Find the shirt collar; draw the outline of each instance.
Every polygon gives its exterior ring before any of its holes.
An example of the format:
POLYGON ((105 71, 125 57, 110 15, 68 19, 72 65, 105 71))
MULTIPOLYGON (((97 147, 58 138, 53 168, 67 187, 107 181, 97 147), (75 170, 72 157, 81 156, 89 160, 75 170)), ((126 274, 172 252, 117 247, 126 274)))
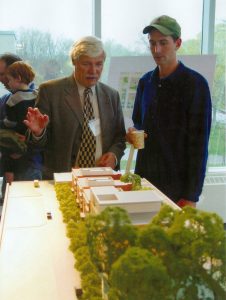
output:
MULTIPOLYGON (((166 77, 161 79, 161 81, 173 81, 181 72, 184 67, 184 65, 180 60, 178 64, 178 65, 175 71, 166 77)), ((152 73, 151 75, 151 79, 159 81, 160 80, 159 77, 159 69, 157 66, 152 73)))
MULTIPOLYGON (((78 89, 78 91, 81 99, 81 96, 82 98, 84 94, 84 90, 87 88, 83 86, 75 79, 78 89)), ((95 95, 96 94, 95 87, 96 86, 91 86, 93 87, 90 87, 92 91, 92 95, 95 95)))

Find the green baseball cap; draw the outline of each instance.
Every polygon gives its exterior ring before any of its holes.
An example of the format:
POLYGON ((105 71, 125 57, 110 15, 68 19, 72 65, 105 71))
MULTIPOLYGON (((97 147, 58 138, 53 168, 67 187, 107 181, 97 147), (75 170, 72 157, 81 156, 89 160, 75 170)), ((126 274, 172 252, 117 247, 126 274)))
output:
POLYGON ((156 29, 162 33, 162 34, 167 35, 174 36, 172 37, 179 38, 181 35, 181 28, 180 26, 175 19, 170 17, 166 15, 163 15, 159 17, 154 19, 155 20, 151 21, 150 25, 146 26, 143 30, 143 32, 144 34, 149 33, 152 29, 156 29))

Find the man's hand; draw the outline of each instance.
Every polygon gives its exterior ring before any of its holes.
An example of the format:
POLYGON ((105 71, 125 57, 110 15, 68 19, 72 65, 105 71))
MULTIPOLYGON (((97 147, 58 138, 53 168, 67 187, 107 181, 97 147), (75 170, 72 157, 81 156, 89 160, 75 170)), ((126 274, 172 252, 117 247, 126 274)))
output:
POLYGON ((133 135, 132 137, 132 132, 136 130, 137 129, 133 127, 129 127, 128 130, 128 132, 126 134, 126 141, 131 144, 133 144, 133 138, 132 140, 133 135))
POLYGON ((195 208, 196 206, 196 202, 195 202, 181 198, 176 204, 180 207, 183 208, 185 206, 190 206, 195 208))
MULTIPOLYGON (((129 126, 128 131, 126 134, 126 141, 131 144, 135 143, 134 142, 134 134, 133 136, 132 132, 137 130, 137 129, 133 127, 130 127, 129 126)), ((147 138, 147 134, 145 132, 144 134, 144 138, 147 138)))
POLYGON ((48 124, 49 123, 49 119, 48 115, 44 114, 41 113, 38 108, 33 108, 29 107, 28 110, 26 118, 28 119, 24 120, 24 124, 28 127, 35 136, 41 136, 44 130, 48 124))
POLYGON ((5 174, 5 178, 6 182, 10 184, 10 186, 13 180, 14 182, 14 173, 10 172, 5 172, 4 176, 5 174))
POLYGON ((110 152, 106 152, 108 153, 103 154, 100 159, 97 165, 97 166, 102 167, 112 167, 110 168, 114 169, 116 165, 116 161, 114 153, 110 152))

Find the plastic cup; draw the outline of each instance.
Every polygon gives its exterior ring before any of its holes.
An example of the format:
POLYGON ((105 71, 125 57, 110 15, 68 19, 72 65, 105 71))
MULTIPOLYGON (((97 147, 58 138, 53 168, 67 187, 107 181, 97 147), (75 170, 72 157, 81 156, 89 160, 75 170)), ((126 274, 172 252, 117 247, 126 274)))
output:
POLYGON ((134 130, 136 131, 132 131, 131 140, 132 138, 133 145, 135 149, 143 149, 144 147, 144 130, 134 130))

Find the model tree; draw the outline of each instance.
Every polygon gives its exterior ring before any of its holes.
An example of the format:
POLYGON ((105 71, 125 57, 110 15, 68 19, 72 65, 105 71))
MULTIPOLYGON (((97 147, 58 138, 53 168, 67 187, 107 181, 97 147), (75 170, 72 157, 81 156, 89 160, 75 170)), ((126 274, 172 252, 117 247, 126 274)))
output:
POLYGON ((101 279, 98 273, 96 268, 91 259, 89 251, 87 244, 87 229, 84 221, 80 217, 80 211, 76 204, 74 195, 71 190, 71 185, 64 183, 55 184, 55 188, 58 200, 60 204, 60 208, 62 212, 64 221, 67 225, 67 235, 70 239, 70 249, 75 257, 76 260, 75 265, 76 269, 80 272, 82 289, 79 289, 79 294, 81 299, 90 300, 102 300, 101 291, 101 279))
POLYGON ((221 218, 215 214, 200 211, 190 207, 186 207, 182 210, 175 210, 165 205, 149 224, 143 227, 138 231, 132 224, 125 210, 117 207, 108 207, 99 215, 91 216, 82 221, 76 210, 75 200, 72 196, 68 185, 56 186, 56 190, 65 222, 67 222, 67 234, 70 238, 71 242, 70 248, 76 258, 76 268, 81 272, 83 292, 83 299, 92 300, 101 298, 101 288, 99 272, 105 272, 104 276, 109 284, 109 300, 158 299, 171 300, 226 300, 226 239, 225 232, 221 218))
POLYGON ((59 201, 60 205, 60 210, 62 211, 63 219, 64 222, 67 223, 72 220, 77 221, 79 218, 80 211, 79 210, 76 206, 74 194, 72 193, 70 185, 67 183, 58 183, 56 184, 55 185, 55 189, 58 201, 59 201))
POLYGON ((135 244, 137 235, 136 228, 132 225, 130 220, 126 211, 118 207, 108 207, 100 214, 96 216, 92 216, 88 218, 86 222, 87 226, 87 240, 89 247, 91 255, 93 261, 100 271, 105 271, 103 272, 109 273, 111 266, 126 250, 129 246, 133 246, 135 244))
POLYGON ((131 247, 113 264, 110 279, 109 300, 145 300, 149 299, 154 300, 158 300, 162 299, 166 300, 171 299, 171 290, 170 292, 171 285, 170 278, 168 275, 167 271, 160 258, 153 255, 150 251, 136 247, 131 247))
POLYGON ((184 299, 188 300, 197 299, 206 299, 204 295, 208 290, 210 295, 212 294, 212 299, 225 299, 226 295, 226 242, 224 229, 222 220, 217 215, 200 211, 190 207, 185 207, 182 211, 174 210, 166 205, 147 227, 141 232, 139 242, 140 246, 148 250, 154 255, 161 259, 172 281, 171 283, 174 290, 173 294, 176 299, 184 299))
POLYGON ((141 177, 139 175, 135 174, 128 172, 130 173, 126 173, 120 177, 120 180, 123 182, 128 183, 132 183, 132 190, 138 190, 142 189, 141 182, 141 177))

